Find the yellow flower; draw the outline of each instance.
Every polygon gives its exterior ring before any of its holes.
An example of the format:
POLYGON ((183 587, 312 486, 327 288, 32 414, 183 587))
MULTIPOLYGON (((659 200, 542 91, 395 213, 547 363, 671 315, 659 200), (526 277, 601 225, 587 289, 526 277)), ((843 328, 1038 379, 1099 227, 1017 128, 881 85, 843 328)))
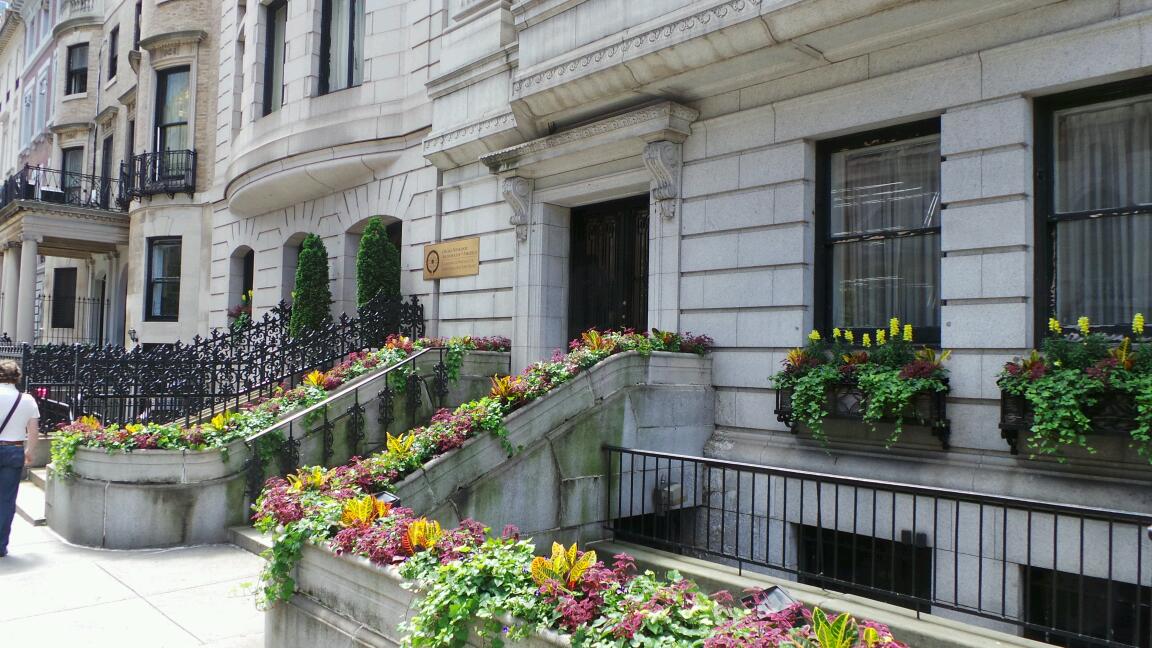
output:
POLYGON ((1062 331, 1062 326, 1060 322, 1055 318, 1050 318, 1048 323, 1048 327, 1051 332, 1059 335, 1062 331))
POLYGON ((1088 335, 1090 332, 1090 323, 1089 318, 1085 316, 1081 316, 1078 320, 1077 325, 1079 329, 1083 335, 1088 335))
POLYGON ((892 317, 889 322, 890 326, 890 335, 894 338, 900 334, 900 320, 896 317, 892 317))
POLYGON ((1143 335, 1145 322, 1144 316, 1140 313, 1136 313, 1133 318, 1132 326, 1133 332, 1137 335, 1143 335))
POLYGON ((913 340, 913 328, 911 324, 904 324, 903 329, 903 341, 911 343, 913 340))
POLYGON ((841 330, 838 328, 834 328, 833 331, 833 338, 838 340, 841 336, 841 330))
POLYGON ((813 329, 808 335, 808 339, 812 342, 817 342, 822 338, 818 330, 813 329))
POLYGON ((845 330, 843 334, 846 341, 850 344, 854 344, 854 333, 850 330, 845 330))
POLYGON ((877 345, 884 345, 886 341, 886 333, 883 329, 878 329, 876 333, 876 341, 877 345))
POLYGON ((862 339, 862 345, 865 347, 872 347, 871 341, 871 337, 868 333, 864 333, 862 339))

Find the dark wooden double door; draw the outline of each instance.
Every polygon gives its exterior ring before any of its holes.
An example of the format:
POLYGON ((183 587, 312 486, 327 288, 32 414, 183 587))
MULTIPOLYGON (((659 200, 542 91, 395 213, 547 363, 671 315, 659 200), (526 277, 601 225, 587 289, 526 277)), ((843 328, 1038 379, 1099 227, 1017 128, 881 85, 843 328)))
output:
POLYGON ((646 195, 578 208, 571 210, 570 282, 569 291, 569 339, 575 339, 588 328, 609 329, 633 328, 638 331, 647 330, 648 256, 648 230, 649 198, 646 195))

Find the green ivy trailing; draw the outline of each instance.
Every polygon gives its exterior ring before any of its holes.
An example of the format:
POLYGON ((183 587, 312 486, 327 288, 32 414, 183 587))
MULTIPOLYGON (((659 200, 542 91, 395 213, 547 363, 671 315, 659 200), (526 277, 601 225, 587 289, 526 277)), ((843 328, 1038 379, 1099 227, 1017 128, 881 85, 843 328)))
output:
POLYGON ((331 320, 330 308, 332 303, 329 279, 328 254, 321 238, 311 233, 304 239, 298 256, 291 314, 289 325, 290 335, 297 336, 307 330, 318 329, 331 320))
POLYGON ((830 339, 826 339, 817 331, 810 332, 808 346, 789 351, 783 364, 784 368, 772 377, 774 389, 791 391, 791 420, 805 427, 814 438, 824 444, 828 441, 822 425, 830 414, 828 405, 832 390, 841 386, 859 389, 864 397, 863 421, 874 431, 881 422, 890 422, 893 426, 886 445, 896 444, 902 434, 904 421, 917 397, 926 394, 948 391, 947 370, 943 365, 950 352, 939 353, 929 347, 914 349, 914 328, 892 317, 887 328, 857 335, 851 330, 833 329, 830 339))
POLYGON ((1130 432, 1130 446, 1152 462, 1152 344, 1144 334, 1144 317, 1138 313, 1132 320, 1132 337, 1111 336, 1093 331, 1088 317, 1080 317, 1075 329, 1067 330, 1055 319, 1049 320, 1049 336, 1042 342, 1040 350, 1006 364, 998 378, 998 384, 1005 394, 1027 399, 1032 411, 1032 425, 1026 444, 1032 456, 1043 455, 1054 456, 1063 462, 1065 448, 1078 447, 1090 453, 1096 452, 1089 440, 1094 427, 1089 413, 1105 398, 1126 398, 1131 400, 1135 411, 1130 432))

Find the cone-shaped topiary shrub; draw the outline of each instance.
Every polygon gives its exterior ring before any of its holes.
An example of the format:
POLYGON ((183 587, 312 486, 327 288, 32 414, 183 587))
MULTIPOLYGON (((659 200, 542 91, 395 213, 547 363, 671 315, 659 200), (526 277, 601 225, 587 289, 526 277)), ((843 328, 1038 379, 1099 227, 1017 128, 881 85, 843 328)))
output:
POLYGON ((329 279, 328 254, 320 237, 310 233, 303 241, 297 263, 290 324, 290 334, 295 336, 309 329, 317 329, 331 320, 330 307, 332 302, 329 279))
POLYGON ((386 229, 380 218, 376 217, 369 221, 362 236, 356 262, 357 280, 357 306, 361 307, 378 294, 382 292, 391 296, 400 294, 400 252, 387 236, 386 229))

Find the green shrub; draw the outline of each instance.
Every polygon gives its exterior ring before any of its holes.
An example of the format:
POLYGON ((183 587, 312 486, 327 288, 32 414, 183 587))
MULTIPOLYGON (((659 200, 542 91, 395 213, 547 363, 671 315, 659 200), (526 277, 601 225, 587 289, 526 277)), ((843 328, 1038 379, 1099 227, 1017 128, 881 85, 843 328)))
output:
POLYGON ((361 240, 356 262, 357 280, 357 306, 362 307, 380 292, 390 296, 400 296, 400 252, 387 236, 386 229, 380 218, 375 217, 368 222, 361 240))
POLYGON ((293 295, 293 302, 290 323, 290 334, 295 336, 307 330, 319 328, 331 320, 330 307, 332 303, 329 280, 328 254, 322 240, 316 234, 310 234, 304 239, 298 258, 293 295))

